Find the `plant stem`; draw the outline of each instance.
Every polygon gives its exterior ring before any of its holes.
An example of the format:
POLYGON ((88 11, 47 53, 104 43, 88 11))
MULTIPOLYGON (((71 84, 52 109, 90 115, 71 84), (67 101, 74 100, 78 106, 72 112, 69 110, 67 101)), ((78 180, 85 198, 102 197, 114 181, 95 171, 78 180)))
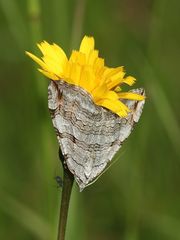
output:
POLYGON ((59 222, 58 235, 57 240, 64 240, 65 238, 66 227, 68 212, 69 205, 71 193, 72 188, 74 180, 74 178, 73 174, 69 171, 62 155, 61 151, 59 149, 59 154, 61 162, 62 160, 63 170, 63 175, 64 173, 63 180, 63 184, 61 202, 60 213, 59 222))

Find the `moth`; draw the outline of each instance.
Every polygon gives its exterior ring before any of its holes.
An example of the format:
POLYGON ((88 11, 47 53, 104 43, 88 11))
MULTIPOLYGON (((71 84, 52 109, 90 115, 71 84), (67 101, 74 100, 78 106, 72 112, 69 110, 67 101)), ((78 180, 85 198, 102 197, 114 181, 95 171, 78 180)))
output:
MULTIPOLYGON (((126 117, 122 118, 105 108, 97 105, 93 102, 91 95, 79 86, 69 84, 63 81, 51 81, 48 88, 48 107, 51 115, 52 121, 63 156, 63 157, 68 168, 73 175, 81 191, 95 180, 105 169, 107 165, 112 159, 116 152, 121 148, 122 144, 130 134, 135 124, 139 121, 145 101, 125 100, 123 101, 130 110, 131 110, 126 117)), ((146 95, 142 88, 130 91, 136 93, 142 95, 146 95)))

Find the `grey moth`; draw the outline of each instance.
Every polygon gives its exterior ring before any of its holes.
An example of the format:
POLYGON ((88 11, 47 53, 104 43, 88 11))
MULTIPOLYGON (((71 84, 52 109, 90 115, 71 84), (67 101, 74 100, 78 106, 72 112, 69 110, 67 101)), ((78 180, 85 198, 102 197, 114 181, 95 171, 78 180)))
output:
MULTIPOLYGON (((123 100, 130 110, 129 114, 124 119, 109 110, 95 104, 92 99, 89 93, 80 87, 69 84, 63 81, 51 81, 48 88, 48 108, 49 108, 53 124, 62 153, 66 164, 71 173, 73 174, 76 181, 79 186, 81 191, 95 180, 105 169, 115 154, 120 148, 122 144, 130 134, 134 126, 134 124, 138 122, 142 112, 143 106, 145 101, 123 100)), ((143 89, 137 89, 130 91, 143 95, 145 94, 143 89)))

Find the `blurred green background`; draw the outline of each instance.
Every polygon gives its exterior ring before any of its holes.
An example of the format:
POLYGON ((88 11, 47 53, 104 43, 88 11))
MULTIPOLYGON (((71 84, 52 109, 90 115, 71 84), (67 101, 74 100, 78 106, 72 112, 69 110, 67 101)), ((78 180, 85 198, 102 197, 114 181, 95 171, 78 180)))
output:
POLYGON ((59 206, 61 191, 57 186, 54 177, 62 174, 61 167, 58 157, 58 146, 47 107, 47 89, 48 81, 36 71, 36 66, 23 52, 28 50, 37 54, 36 42, 44 40, 58 43, 69 54, 71 49, 78 48, 81 39, 85 34, 94 36, 96 41, 96 47, 109 66, 125 66, 128 73, 134 76, 138 79, 136 87, 144 86, 148 96, 142 117, 132 134, 116 156, 118 160, 97 182, 80 193, 78 187, 74 185, 70 209, 66 240, 180 240, 180 128, 179 124, 180 82, 179 76, 180 62, 180 0, 113 0, 109 1, 103 0, 94 1, 82 0, 0 0, 0 94, 1 98, 0 105, 1 110, 0 127, 0 239, 27 240, 51 240, 56 239, 59 206))

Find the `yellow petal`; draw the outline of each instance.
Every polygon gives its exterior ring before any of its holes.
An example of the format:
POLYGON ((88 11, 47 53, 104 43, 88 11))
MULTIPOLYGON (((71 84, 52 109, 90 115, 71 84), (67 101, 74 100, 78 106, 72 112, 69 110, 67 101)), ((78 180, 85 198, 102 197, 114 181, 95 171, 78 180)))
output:
POLYGON ((103 106, 104 107, 119 115, 120 117, 124 117, 127 116, 128 112, 130 111, 127 106, 120 101, 116 100, 114 101, 110 99, 104 99, 102 100, 98 102, 97 101, 97 105, 103 106))
POLYGON ((110 81, 107 82, 107 86, 109 90, 112 89, 117 86, 121 83, 122 79, 120 78, 118 79, 117 77, 117 79, 110 81))
POLYGON ((103 73, 105 69, 104 64, 104 59, 100 58, 97 58, 94 63, 94 67, 93 65, 94 69, 94 73, 98 76, 101 76, 103 73))
POLYGON ((93 66, 95 62, 98 57, 98 51, 96 50, 94 50, 89 53, 88 65, 89 65, 93 66))
POLYGON ((106 93, 108 90, 106 85, 105 84, 103 85, 99 85, 97 84, 91 93, 91 94, 93 97, 95 103, 96 103, 101 99, 102 99, 105 94, 106 96, 106 93))
POLYGON ((59 61, 55 61, 52 57, 47 55, 48 56, 44 56, 43 58, 44 62, 46 65, 46 70, 50 72, 54 72, 53 73, 61 78, 64 70, 64 68, 62 68, 62 66, 57 62, 59 61))
POLYGON ((120 90, 122 90, 120 86, 118 86, 113 90, 118 93, 122 91, 120 90))
POLYGON ((103 95, 103 98, 108 99, 114 100, 118 100, 119 98, 117 94, 118 93, 116 93, 113 91, 107 91, 106 94, 103 95))
POLYGON ((125 72, 123 72, 123 67, 119 67, 114 69, 109 69, 109 73, 107 73, 107 70, 105 74, 106 74, 106 81, 108 88, 108 89, 112 89, 121 84, 123 80, 123 78, 125 74, 125 72))
POLYGON ((72 53, 70 57, 69 61, 75 63, 82 65, 85 65, 86 63, 86 59, 85 54, 74 50, 73 52, 72 50, 72 53))
POLYGON ((123 99, 134 100, 140 101, 145 99, 145 96, 134 93, 128 92, 124 92, 120 93, 117 93, 117 94, 119 98, 119 99, 123 99))
POLYGON ((62 49, 63 48, 61 48, 57 45, 56 44, 52 44, 52 45, 48 43, 45 41, 38 44, 37 45, 41 51, 44 56, 48 55, 57 60, 64 61, 62 62, 67 61, 67 59, 66 55, 62 49))
POLYGON ((53 66, 54 64, 58 65, 58 68, 60 72, 63 72, 63 70, 67 62, 68 61, 66 56, 64 52, 60 47, 55 44, 52 45, 44 41, 37 45, 41 51, 44 56, 43 57, 44 61, 47 62, 51 59, 51 62, 49 66, 48 65, 49 69, 51 67, 51 63, 54 62, 53 66))
POLYGON ((108 80, 109 79, 116 75, 117 74, 119 75, 116 77, 120 77, 121 79, 121 75, 124 75, 123 67, 122 66, 120 67, 114 68, 110 68, 106 67, 106 70, 105 70, 103 75, 104 79, 108 80))
POLYGON ((42 60, 31 53, 26 51, 25 53, 37 63, 44 69, 46 69, 46 65, 42 60))
POLYGON ((62 49, 62 47, 61 49, 58 45, 57 46, 54 42, 52 46, 58 58, 59 60, 60 58, 63 62, 67 62, 68 60, 66 55, 62 49))
POLYGON ((82 41, 80 47, 79 51, 85 54, 87 57, 88 59, 89 54, 93 49, 94 51, 94 39, 93 37, 89 37, 85 36, 82 41))
POLYGON ((79 84, 81 86, 87 91, 90 93, 91 93, 91 91, 95 88, 96 84, 95 77, 93 73, 90 68, 87 67, 82 70, 80 79, 79 84))
POLYGON ((129 85, 130 86, 131 86, 135 83, 136 79, 134 77, 130 76, 127 77, 123 79, 123 83, 125 83, 129 85))
POLYGON ((40 72, 47 77, 52 80, 59 80, 59 78, 53 73, 48 72, 41 69, 38 69, 39 73, 40 72))
POLYGON ((70 78, 72 83, 76 85, 79 85, 79 81, 81 74, 81 70, 82 70, 81 66, 74 63, 72 63, 71 68, 70 75, 69 73, 69 78, 70 78))

